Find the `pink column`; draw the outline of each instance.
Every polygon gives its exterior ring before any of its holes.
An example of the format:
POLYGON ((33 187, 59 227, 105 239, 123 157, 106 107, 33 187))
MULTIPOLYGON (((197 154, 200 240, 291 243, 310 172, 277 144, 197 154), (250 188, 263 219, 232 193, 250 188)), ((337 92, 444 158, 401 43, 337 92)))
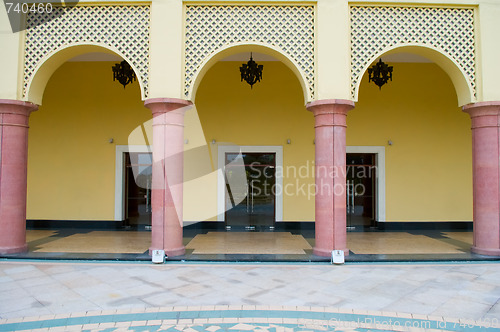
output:
POLYGON ((183 220, 182 216, 183 198, 183 181, 184 113, 192 104, 188 101, 179 99, 155 98, 145 100, 145 106, 151 110, 153 115, 153 172, 152 185, 152 243, 149 251, 163 248, 168 256, 177 256, 186 253, 183 244, 183 220))
POLYGON ((315 236, 316 242, 313 253, 320 256, 330 256, 332 250, 343 250, 346 256, 349 252, 346 243, 346 120, 347 112, 354 107, 354 102, 347 100, 332 99, 334 100, 320 100, 309 103, 306 108, 314 113, 315 119, 315 181, 316 185, 315 208, 315 236))
POLYGON ((470 115, 472 122, 473 170, 473 202, 474 242, 471 250, 477 254, 500 256, 500 135, 500 102, 478 102, 480 103, 470 104, 463 107, 464 112, 466 112, 470 115))
POLYGON ((31 103, 14 100, 10 100, 0 99, 0 254, 23 252, 27 251, 26 234, 26 206, 27 184, 27 163, 29 116, 31 112, 37 110, 38 106, 31 103))

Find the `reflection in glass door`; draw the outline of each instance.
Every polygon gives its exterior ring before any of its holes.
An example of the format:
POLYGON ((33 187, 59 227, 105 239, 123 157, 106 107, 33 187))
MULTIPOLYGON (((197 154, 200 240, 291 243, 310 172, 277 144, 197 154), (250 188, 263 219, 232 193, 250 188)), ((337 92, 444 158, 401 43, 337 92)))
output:
POLYGON ((346 184, 347 226, 348 230, 361 230, 366 227, 370 227, 375 226, 375 214, 376 198, 375 191, 376 177, 375 154, 370 154, 347 153, 346 162, 346 184))
POLYGON ((126 153, 125 158, 126 162, 125 166, 126 168, 125 175, 126 197, 125 201, 126 209, 126 226, 141 229, 150 229, 152 212, 151 209, 151 195, 152 173, 152 153, 126 153))
POLYGON ((225 201, 226 207, 225 219, 227 229, 240 229, 253 230, 274 229, 275 217, 275 195, 276 173, 275 174, 276 157, 276 153, 236 153, 226 153, 225 160, 226 188, 227 188, 225 201), (231 178, 236 172, 231 171, 231 167, 240 167, 242 165, 232 166, 230 163, 240 156, 243 158, 243 164, 245 168, 246 180, 230 186, 227 184, 232 183, 231 178))

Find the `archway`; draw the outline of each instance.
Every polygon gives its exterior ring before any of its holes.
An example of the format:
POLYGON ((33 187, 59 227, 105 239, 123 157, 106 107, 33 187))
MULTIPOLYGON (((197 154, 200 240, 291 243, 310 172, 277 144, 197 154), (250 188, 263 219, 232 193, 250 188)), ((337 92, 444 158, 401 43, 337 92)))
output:
MULTIPOLYGON (((129 144, 128 137, 134 128, 150 119, 151 115, 143 105, 143 88, 136 70, 137 80, 125 87, 113 80, 112 66, 123 59, 118 53, 100 45, 73 45, 62 49, 44 60, 36 72, 28 87, 26 99, 43 104, 30 118, 27 216, 29 229, 34 230, 28 239, 31 251, 43 253, 60 252, 68 255, 117 253, 142 254, 148 250, 151 238, 150 232, 132 232, 128 218, 115 216, 115 196, 122 194, 115 191, 120 181, 115 181, 117 169, 123 169, 123 190, 134 185, 133 178, 126 178, 127 171, 133 162, 117 164, 119 152, 125 162, 130 151, 126 148, 129 144)), ((118 199, 127 199, 125 191, 118 199)))
MULTIPOLYGON (((377 154, 364 147, 380 150, 384 155, 384 164, 376 164, 378 174, 385 172, 385 194, 374 192, 374 200, 384 211, 384 217, 371 217, 372 222, 366 225, 365 230, 370 227, 385 231, 385 233, 348 233, 349 247, 354 253, 393 254, 411 253, 416 254, 461 254, 468 252, 471 244, 472 208, 472 170, 470 118, 456 106, 475 100, 469 82, 458 67, 451 60, 435 50, 425 47, 409 46, 390 50, 378 56, 373 62, 380 58, 394 68, 393 79, 380 88, 368 81, 367 67, 359 87, 359 99, 354 110, 348 116, 347 145, 355 149, 358 153, 377 154)), ((356 207, 360 212, 367 206, 357 202, 356 207)))
MULTIPOLYGON (((186 151, 190 149, 190 145, 204 144, 209 161, 205 174, 212 172, 214 176, 206 181, 206 185, 190 189, 185 181, 184 194, 184 221, 191 224, 183 229, 188 254, 201 256, 210 254, 241 255, 257 254, 262 260, 273 260, 278 255, 297 255, 304 258, 311 253, 314 236, 314 192, 308 192, 314 182, 313 166, 314 154, 314 120, 304 108, 307 88, 303 76, 291 60, 271 48, 260 45, 242 45, 228 47, 205 61, 194 81, 190 98, 195 101, 195 108, 186 113, 185 130, 186 151), (245 82, 240 81, 240 66, 249 60, 251 51, 256 63, 264 65, 262 80, 251 87, 245 82), (231 181, 235 171, 231 170, 231 162, 239 158, 247 176, 243 184, 233 186, 231 181), (193 139, 196 127, 202 130, 202 140, 193 139), (207 210, 205 219, 192 213, 207 210), (307 237, 300 233, 301 229, 307 230, 307 237), (278 245, 289 242, 291 247, 278 245)), ((185 160, 185 177, 202 164, 187 158, 185 160)))

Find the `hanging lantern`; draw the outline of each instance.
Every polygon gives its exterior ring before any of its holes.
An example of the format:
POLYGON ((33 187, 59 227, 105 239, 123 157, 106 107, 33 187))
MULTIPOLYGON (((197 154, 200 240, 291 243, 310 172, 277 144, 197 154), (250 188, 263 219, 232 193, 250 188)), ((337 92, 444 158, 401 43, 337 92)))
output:
POLYGON ((369 77, 369 82, 374 82, 378 87, 379 85, 379 89, 390 80, 392 81, 392 77, 393 67, 386 64, 380 59, 377 63, 370 68, 368 69, 369 77))
POLYGON ((123 85, 124 89, 127 84, 131 83, 136 80, 136 76, 134 71, 130 65, 129 65, 125 60, 120 63, 115 64, 112 68, 113 74, 113 79, 114 81, 118 80, 119 83, 123 85))
POLYGON ((259 65, 254 61, 252 57, 252 52, 251 55, 250 59, 246 64, 242 64, 240 68, 241 77, 241 81, 245 80, 251 87, 252 88, 255 83, 260 81, 262 78, 263 65, 259 65))

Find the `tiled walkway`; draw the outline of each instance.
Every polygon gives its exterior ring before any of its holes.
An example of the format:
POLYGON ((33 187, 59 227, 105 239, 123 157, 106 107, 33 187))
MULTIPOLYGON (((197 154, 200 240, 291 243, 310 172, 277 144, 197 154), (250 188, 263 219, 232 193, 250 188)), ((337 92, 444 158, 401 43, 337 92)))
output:
MULTIPOLYGON (((328 258, 314 256, 311 251, 314 246, 314 230, 299 230, 291 231, 259 232, 217 231, 185 231, 184 241, 186 252, 185 256, 172 257, 173 260, 206 261, 285 261, 289 262, 328 261, 328 258)), ((428 231, 407 231, 383 232, 379 231, 347 233, 347 244, 351 254, 345 259, 352 262, 371 261, 443 261, 500 259, 476 255, 470 252, 472 241, 472 232, 451 232, 430 230, 428 231)), ((150 260, 148 252, 151 239, 151 231, 72 229, 60 229, 58 230, 27 230, 28 253, 4 256, 10 258, 19 258, 38 259, 42 258, 59 259, 95 259, 150 260)))
POLYGON ((310 264, 187 264, 169 263, 162 265, 147 263, 40 262, 6 260, 0 262, 0 330, 40 330, 151 331, 242 331, 246 330, 267 331, 301 331, 342 330, 356 331, 381 330, 467 330, 500 331, 500 263, 394 264, 349 264, 338 266, 320 263, 310 264))

